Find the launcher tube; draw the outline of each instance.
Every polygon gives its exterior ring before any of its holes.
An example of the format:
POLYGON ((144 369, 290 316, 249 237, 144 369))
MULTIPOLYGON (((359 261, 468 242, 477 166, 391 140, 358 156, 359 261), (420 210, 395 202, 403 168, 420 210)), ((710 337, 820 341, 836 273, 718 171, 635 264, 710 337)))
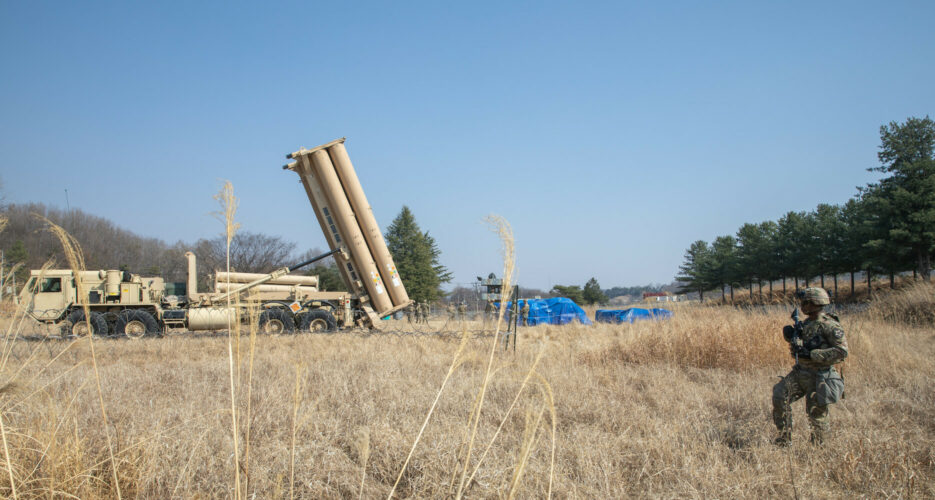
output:
POLYGON ((343 143, 336 143, 328 149, 333 165, 356 217, 365 240, 377 265, 394 307, 409 304, 409 298, 399 276, 392 258, 363 190, 343 143))
MULTIPOLYGON (((225 283, 229 281, 232 283, 247 283, 266 276, 265 274, 257 273, 225 272, 219 270, 216 274, 216 281, 225 283)), ((269 284, 280 285, 297 285, 314 287, 318 286, 318 276, 303 276, 287 275, 269 282, 269 284)))
POLYGON ((393 305, 387 293, 381 276, 359 226, 353 210, 347 198, 327 151, 323 150, 318 150, 310 154, 312 167, 326 197, 339 231, 355 264, 372 303, 374 310, 381 314, 392 309, 393 305))
MULTIPOLYGON (((343 248, 344 244, 333 221, 333 215, 327 207, 328 203, 320 183, 315 177, 309 155, 303 153, 297 162, 286 167, 294 169, 299 175, 320 225, 331 250, 335 251, 343 248)), ((333 255, 339 271, 350 291, 359 294, 365 293, 357 272, 348 255, 339 251, 333 255)))

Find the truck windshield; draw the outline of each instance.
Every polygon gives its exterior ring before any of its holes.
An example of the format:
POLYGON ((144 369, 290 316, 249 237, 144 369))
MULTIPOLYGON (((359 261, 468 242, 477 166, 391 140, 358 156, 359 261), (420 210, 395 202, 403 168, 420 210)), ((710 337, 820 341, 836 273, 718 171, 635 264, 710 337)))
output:
POLYGON ((61 292, 61 278, 55 277, 57 278, 46 278, 43 282, 40 288, 40 293, 54 293, 61 292))

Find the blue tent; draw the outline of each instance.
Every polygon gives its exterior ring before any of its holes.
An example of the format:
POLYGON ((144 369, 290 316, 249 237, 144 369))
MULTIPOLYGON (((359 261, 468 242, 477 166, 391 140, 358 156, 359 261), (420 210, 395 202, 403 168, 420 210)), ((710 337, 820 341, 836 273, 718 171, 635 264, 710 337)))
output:
POLYGON ((660 308, 645 309, 637 308, 630 308, 623 310, 597 310, 595 317, 596 322, 613 323, 621 323, 625 322, 632 323, 639 320, 654 320, 667 319, 672 317, 673 313, 668 310, 660 308))
MULTIPOLYGON (((577 321, 583 324, 588 325, 593 324, 582 309, 570 299, 562 297, 557 298, 541 299, 520 299, 519 306, 521 308, 527 300, 530 307, 527 323, 530 326, 542 324, 562 325, 577 321)), ((507 303, 508 308, 512 306, 512 301, 507 303)), ((494 303, 494 306, 499 307, 500 303, 494 303)))

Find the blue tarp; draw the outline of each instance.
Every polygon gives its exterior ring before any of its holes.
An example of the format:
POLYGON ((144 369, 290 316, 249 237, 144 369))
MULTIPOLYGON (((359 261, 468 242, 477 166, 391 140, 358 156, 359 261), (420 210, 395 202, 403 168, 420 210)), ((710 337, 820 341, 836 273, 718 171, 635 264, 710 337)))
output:
POLYGON ((622 310, 597 310, 595 316, 595 321, 607 323, 621 323, 625 322, 632 323, 639 320, 652 320, 667 319, 672 317, 673 313, 667 309, 657 308, 647 309, 633 308, 622 310))
MULTIPOLYGON (((541 324, 563 325, 576 321, 586 325, 593 324, 582 309, 570 299, 562 297, 545 299, 519 299, 519 308, 521 309, 525 302, 528 300, 530 309, 527 321, 527 326, 533 326, 541 324)), ((508 308, 512 306, 512 300, 506 304, 508 308)), ((494 306, 499 308, 499 303, 495 301, 494 306)))

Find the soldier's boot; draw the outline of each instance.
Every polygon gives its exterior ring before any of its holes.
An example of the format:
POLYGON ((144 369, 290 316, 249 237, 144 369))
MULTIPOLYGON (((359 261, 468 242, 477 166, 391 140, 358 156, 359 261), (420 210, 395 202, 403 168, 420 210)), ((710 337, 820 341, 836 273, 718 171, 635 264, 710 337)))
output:
POLYGON ((818 427, 813 427, 811 433, 809 440, 810 444, 818 447, 822 446, 825 440, 825 434, 824 430, 818 427))
POLYGON ((810 444, 818 447, 822 446, 823 442, 829 437, 828 406, 826 405, 808 404, 812 401, 807 401, 807 410, 809 417, 809 422, 811 430, 810 439, 810 444))
POLYGON ((791 442, 792 438, 791 437, 791 430, 781 430, 779 436, 774 439, 773 443, 778 446, 783 447, 788 446, 791 442))

